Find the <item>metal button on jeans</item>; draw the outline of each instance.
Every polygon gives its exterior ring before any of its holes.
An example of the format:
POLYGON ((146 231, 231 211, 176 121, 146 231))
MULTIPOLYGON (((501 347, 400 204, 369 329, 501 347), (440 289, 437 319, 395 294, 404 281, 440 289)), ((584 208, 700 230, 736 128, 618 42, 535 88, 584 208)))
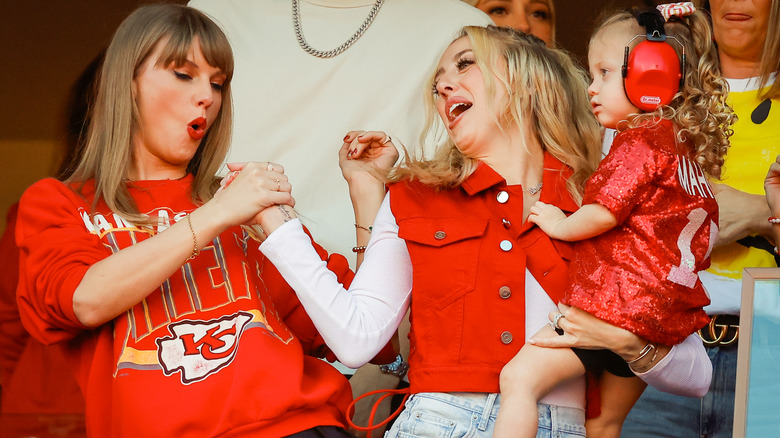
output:
POLYGON ((501 241, 499 247, 500 245, 501 250, 507 252, 511 250, 513 246, 512 242, 508 240, 504 240, 502 241, 501 241))
POLYGON ((505 344, 508 344, 512 342, 513 338, 512 334, 508 331, 504 331, 501 335, 501 342, 505 344))
POLYGON ((506 299, 510 297, 511 295, 511 289, 507 286, 502 286, 499 290, 499 294, 501 298, 506 299))
POLYGON ((434 234, 434 238, 438 240, 441 240, 445 238, 446 237, 446 233, 443 231, 436 231, 434 234))
POLYGON ((503 203, 502 204, 507 202, 509 198, 509 194, 505 191, 501 191, 497 193, 496 198, 499 203, 503 203))

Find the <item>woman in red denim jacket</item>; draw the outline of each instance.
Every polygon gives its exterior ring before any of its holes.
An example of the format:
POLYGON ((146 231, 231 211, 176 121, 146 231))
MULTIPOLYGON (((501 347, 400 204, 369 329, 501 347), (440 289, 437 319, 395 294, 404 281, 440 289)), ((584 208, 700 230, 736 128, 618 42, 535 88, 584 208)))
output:
MULTIPOLYGON (((408 157, 390 176, 387 194, 373 171, 357 164, 362 161, 382 168, 395 157, 390 137, 381 132, 351 132, 345 137, 340 160, 356 210, 356 227, 372 234, 367 247, 357 246, 355 252, 365 251, 364 260, 349 290, 344 289, 318 259, 293 211, 272 207, 260 213, 261 224, 269 236, 260 248, 293 287, 326 341, 342 362, 352 367, 364 364, 389 340, 411 305, 410 398, 387 436, 491 436, 499 404, 499 375, 502 368, 532 334, 544 325, 563 293, 570 250, 567 243, 552 240, 526 219, 531 205, 539 199, 569 212, 577 210, 585 180, 599 160, 600 130, 588 104, 586 75, 562 52, 546 48, 540 39, 505 28, 466 27, 443 55, 429 83, 429 129, 421 138, 441 140, 435 156, 429 160, 408 157)), ((578 309, 566 308, 567 336, 538 342, 589 348, 619 345, 615 351, 626 359, 633 359, 646 343, 634 335, 597 321, 578 309)), ((562 384, 539 404, 539 436, 584 436, 584 380, 579 379, 562 384)), ((656 385, 708 385, 707 361, 702 346, 693 341, 659 352, 662 357, 644 378, 656 385)))

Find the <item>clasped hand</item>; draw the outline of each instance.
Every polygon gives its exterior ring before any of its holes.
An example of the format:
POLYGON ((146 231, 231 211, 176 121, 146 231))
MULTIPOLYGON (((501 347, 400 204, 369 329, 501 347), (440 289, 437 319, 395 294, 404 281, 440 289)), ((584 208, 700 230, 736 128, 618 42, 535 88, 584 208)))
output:
POLYGON ((231 171, 220 183, 220 187, 216 193, 213 201, 222 207, 218 210, 228 215, 228 222, 232 225, 255 225, 260 223, 262 212, 269 207, 280 205, 294 207, 295 201, 291 194, 292 186, 284 172, 284 168, 279 164, 267 162, 241 162, 239 163, 228 163, 227 167, 231 171))

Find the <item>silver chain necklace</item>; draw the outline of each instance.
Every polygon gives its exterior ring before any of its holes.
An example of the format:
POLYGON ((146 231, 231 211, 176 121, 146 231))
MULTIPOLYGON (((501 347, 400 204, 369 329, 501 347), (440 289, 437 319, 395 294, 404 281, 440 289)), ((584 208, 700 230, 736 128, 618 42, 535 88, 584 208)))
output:
POLYGON ((529 188, 527 191, 530 195, 536 195, 542 188, 544 183, 540 182, 534 186, 529 188))
POLYGON ((356 42, 368 28, 374 20, 377 13, 385 0, 377 0, 372 7, 367 18, 356 32, 344 43, 335 49, 328 51, 322 51, 315 49, 308 44, 303 34, 300 16, 299 0, 292 0, 293 18, 294 28, 297 40, 302 49, 313 56, 321 58, 332 58, 343 52, 356 42))

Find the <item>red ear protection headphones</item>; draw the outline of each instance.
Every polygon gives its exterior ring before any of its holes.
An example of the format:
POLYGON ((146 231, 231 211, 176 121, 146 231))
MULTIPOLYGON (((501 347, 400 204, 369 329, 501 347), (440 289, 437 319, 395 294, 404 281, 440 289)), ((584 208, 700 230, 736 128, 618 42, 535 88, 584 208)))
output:
POLYGON ((631 104, 644 111, 651 111, 662 105, 668 105, 682 86, 684 76, 685 56, 684 47, 680 41, 670 35, 668 38, 675 40, 683 48, 682 55, 682 60, 678 60, 677 54, 672 46, 666 42, 667 37, 664 31, 664 18, 658 10, 654 9, 641 12, 634 10, 638 23, 646 29, 646 35, 637 35, 626 45, 622 70, 625 92, 631 104), (630 44, 637 38, 647 38, 639 43, 633 50, 629 49, 630 44))

